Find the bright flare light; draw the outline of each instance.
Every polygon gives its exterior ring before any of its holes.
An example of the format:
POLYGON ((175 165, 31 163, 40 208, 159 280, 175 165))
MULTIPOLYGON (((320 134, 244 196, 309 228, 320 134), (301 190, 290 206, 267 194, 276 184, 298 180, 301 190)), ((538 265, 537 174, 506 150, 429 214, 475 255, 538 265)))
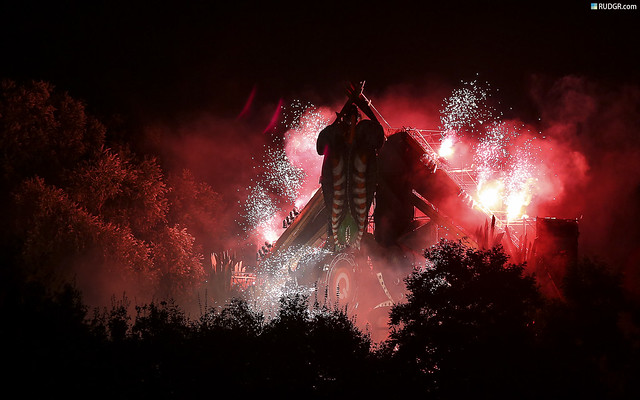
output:
POLYGON ((526 204, 526 195, 524 191, 513 193, 506 199, 507 209, 507 220, 512 221, 521 217, 524 211, 526 204))
POLYGON ((500 181, 492 181, 481 186, 478 190, 478 199, 481 204, 485 207, 489 209, 494 209, 501 205, 503 185, 500 181))
POLYGON ((476 81, 464 82, 462 87, 453 91, 451 96, 445 100, 441 115, 441 127, 445 132, 438 153, 443 158, 451 158, 454 144, 460 141, 473 143, 473 163, 467 166, 474 172, 477 184, 475 196, 479 204, 509 222, 523 217, 533 198, 537 196, 538 185, 536 177, 540 174, 538 167, 541 163, 540 155, 541 147, 535 142, 536 136, 529 130, 525 130, 525 125, 513 120, 502 120, 503 113, 492 107, 491 104, 501 104, 493 99, 488 83, 484 85, 476 81))
POLYGON ((439 156, 445 158, 447 158, 454 154, 454 138, 450 135, 444 138, 441 143, 439 151, 439 156))
POLYGON ((265 242, 273 243, 279 238, 278 234, 273 227, 274 226, 267 226, 262 230, 262 234, 265 242))
POLYGON ((533 195, 533 189, 534 179, 530 177, 520 190, 510 192, 505 201, 508 221, 513 221, 525 217, 526 209, 530 203, 533 195))

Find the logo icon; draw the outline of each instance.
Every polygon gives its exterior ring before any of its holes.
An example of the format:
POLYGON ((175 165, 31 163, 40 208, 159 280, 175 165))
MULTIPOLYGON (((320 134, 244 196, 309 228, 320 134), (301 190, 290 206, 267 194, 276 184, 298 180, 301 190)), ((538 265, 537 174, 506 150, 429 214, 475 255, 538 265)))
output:
POLYGON ((598 8, 598 4, 596 3, 591 3, 591 10, 597 10, 598 8))

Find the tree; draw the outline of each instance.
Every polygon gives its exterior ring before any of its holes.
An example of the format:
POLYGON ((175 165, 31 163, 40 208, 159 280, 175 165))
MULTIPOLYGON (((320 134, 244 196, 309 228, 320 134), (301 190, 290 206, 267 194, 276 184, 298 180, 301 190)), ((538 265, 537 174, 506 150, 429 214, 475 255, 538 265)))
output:
POLYGON ((219 314, 213 315, 213 324, 218 327, 242 336, 255 337, 259 336, 264 326, 264 315, 260 312, 251 309, 247 301, 239 298, 232 298, 219 314))
POLYGON ((65 188, 75 200, 93 214, 101 216, 105 221, 129 228, 138 238, 151 239, 156 229, 167 223, 168 201, 166 195, 169 189, 164 181, 164 175, 157 161, 151 157, 144 157, 140 159, 125 149, 116 152, 110 149, 103 149, 93 158, 78 164, 71 174, 66 177, 65 188))
POLYGON ((371 388, 376 386, 370 383, 375 371, 371 351, 371 340, 369 336, 358 329, 354 320, 348 316, 346 308, 342 309, 336 308, 330 309, 325 306, 319 306, 315 305, 311 311, 309 343, 312 353, 316 376, 315 386, 318 394, 328 397, 332 394, 340 393, 344 395, 361 396, 368 394, 381 394, 371 392, 371 388))
MULTIPOLYGON (((153 267, 148 256, 149 250, 144 242, 134 237, 128 228, 109 223, 94 215, 72 200, 64 190, 46 184, 42 178, 35 177, 24 181, 15 193, 16 234, 23 239, 22 256, 22 265, 29 273, 30 277, 44 281, 64 283, 79 275, 83 277, 97 273, 101 267, 108 266, 120 273, 148 273, 153 267)), ((110 278, 107 274, 101 278, 110 278)))
POLYGON ((2 215, 4 225, 12 228, 2 231, 3 241, 15 245, 16 261, 32 278, 58 283, 75 280, 91 304, 105 304, 116 292, 133 291, 135 295, 173 297, 189 294, 204 277, 202 252, 191 229, 204 236, 207 227, 193 222, 205 214, 209 221, 215 220, 217 197, 210 187, 187 176, 171 201, 166 195, 172 191, 165 181, 165 174, 155 157, 135 155, 124 143, 115 149, 107 147, 105 127, 85 112, 83 104, 45 82, 31 82, 22 86, 6 80, 1 86, 0 97, 0 202, 8 211, 2 215))
POLYGON ((5 181, 11 184, 19 183, 24 177, 40 176, 54 183, 61 177, 61 171, 71 169, 81 160, 93 157, 104 144, 106 129, 98 120, 86 114, 84 104, 72 98, 65 92, 54 90, 53 85, 45 82, 30 82, 24 85, 20 85, 12 81, 3 81, 1 85, 0 102, 0 163, 5 181))
POLYGON ((191 290, 196 288, 204 276, 204 270, 202 264, 203 256, 194 249, 194 237, 188 232, 186 228, 163 226, 156 235, 152 244, 152 260, 159 277, 157 292, 162 298, 171 298, 183 300, 179 297, 192 293, 191 290))
POLYGON ((222 216, 226 214, 221 196, 213 190, 211 186, 204 182, 198 181, 190 170, 184 168, 180 174, 170 173, 167 177, 167 184, 170 189, 167 195, 171 205, 168 215, 169 224, 180 224, 186 227, 196 238, 196 244, 199 248, 214 249, 225 249, 225 239, 229 234, 226 229, 222 216))
POLYGON ((393 358, 416 384, 435 395, 446 397, 483 394, 493 397, 527 397, 527 381, 533 367, 534 317, 540 299, 533 278, 524 276, 522 265, 509 265, 507 256, 499 246, 489 250, 475 250, 457 242, 443 240, 424 252, 429 266, 415 270, 405 280, 408 292, 407 302, 395 305, 390 314, 391 334, 386 346, 393 358))
POLYGON ((300 396, 330 397, 332 395, 361 395, 366 392, 368 382, 371 377, 369 365, 370 338, 359 331, 353 322, 347 315, 345 310, 333 309, 315 305, 309 308, 308 295, 300 293, 293 293, 281 297, 278 313, 266 326, 261 336, 263 351, 260 362, 268 361, 265 367, 265 389, 269 392, 300 396))

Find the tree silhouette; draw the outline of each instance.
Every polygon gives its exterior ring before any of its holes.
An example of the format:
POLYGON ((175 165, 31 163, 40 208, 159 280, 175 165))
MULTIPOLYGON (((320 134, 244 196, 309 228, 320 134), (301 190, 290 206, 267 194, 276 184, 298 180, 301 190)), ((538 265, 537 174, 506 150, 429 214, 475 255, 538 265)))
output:
POLYGON ((523 266, 509 265, 507 257, 500 247, 487 250, 476 250, 466 247, 462 243, 444 240, 424 252, 429 266, 414 271, 406 280, 408 293, 407 302, 395 305, 390 314, 391 332, 387 347, 392 357, 415 383, 435 396, 452 397, 483 394, 492 397, 527 397, 527 375, 533 368, 534 315, 540 299, 532 278, 523 276, 523 266))
POLYGON ((355 395, 365 393, 373 371, 370 367, 370 340, 368 336, 359 331, 344 310, 334 309, 318 306, 309 307, 308 296, 298 293, 281 297, 279 311, 273 320, 268 323, 261 337, 264 355, 262 359, 267 362, 264 390, 270 393, 280 393, 286 396, 298 395, 320 397, 334 395, 355 395))

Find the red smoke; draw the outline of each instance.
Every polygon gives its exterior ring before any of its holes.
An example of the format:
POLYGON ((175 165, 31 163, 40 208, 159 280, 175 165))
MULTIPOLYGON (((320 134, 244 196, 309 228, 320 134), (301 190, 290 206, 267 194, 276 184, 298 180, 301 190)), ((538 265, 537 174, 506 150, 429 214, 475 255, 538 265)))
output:
MULTIPOLYGON (((634 86, 615 86, 575 76, 553 79, 537 76, 532 78, 529 93, 540 117, 539 121, 519 120, 517 109, 506 123, 520 127, 519 134, 511 143, 516 147, 527 141, 534 143, 536 151, 535 180, 532 197, 526 211, 530 217, 580 218, 580 254, 599 257, 627 275, 629 288, 640 279, 637 269, 639 254, 636 243, 640 236, 639 216, 640 191, 640 136, 637 131, 640 121, 638 109, 640 90, 634 86)), ((244 200, 245 190, 255 176, 265 146, 273 140, 273 136, 264 134, 265 127, 272 128, 282 103, 266 104, 260 109, 253 90, 245 107, 235 119, 205 115, 175 128, 165 127, 150 129, 155 146, 170 169, 188 168, 222 195, 229 206, 228 224, 237 224, 236 204, 244 200)), ((419 87, 406 85, 390 87, 383 91, 370 90, 367 95, 382 116, 380 122, 386 127, 439 128, 442 101, 451 93, 451 88, 436 84, 419 87)), ((454 155, 468 163, 473 157, 474 138, 461 137, 454 155)), ((317 163, 311 158, 305 168, 309 174, 307 185, 317 184, 317 163)), ((236 238, 228 238, 225 242, 231 247, 236 238)), ((305 163, 305 156, 291 161, 305 163)), ((338 111, 340 104, 328 107, 338 111)))
POLYGON ((218 116, 212 113, 203 113, 178 125, 149 126, 146 130, 146 145, 151 152, 158 155, 166 172, 180 174, 184 168, 190 170, 196 179, 210 185, 214 191, 220 194, 224 203, 225 214, 220 216, 222 226, 212 226, 211 230, 214 235, 216 231, 231 233, 232 237, 219 237, 216 249, 204 249, 204 251, 223 251, 236 247, 243 231, 238 225, 238 216, 241 202, 245 199, 247 189, 255 175, 264 151, 264 146, 272 140, 269 136, 261 134, 268 125, 273 112, 276 108, 276 104, 260 105, 251 99, 257 95, 252 91, 242 113, 235 118, 218 116))
POLYGON ((638 277, 638 241, 640 237, 640 212, 640 131, 640 90, 637 86, 617 85, 595 82, 583 77, 569 76, 557 80, 535 77, 532 81, 532 96, 540 110, 542 129, 550 139, 549 162, 562 189, 560 198, 541 201, 538 207, 541 214, 583 218, 580 222, 580 249, 582 254, 596 256, 609 263, 613 268, 623 271, 635 282, 638 277))
MULTIPOLYGON (((638 262, 637 241, 640 237, 638 206, 640 202, 640 137, 638 130, 640 123, 640 91, 637 86, 612 84, 591 80, 585 77, 569 76, 557 79, 534 76, 531 81, 529 94, 537 109, 540 121, 518 120, 518 110, 513 111, 512 119, 504 122, 521 127, 514 144, 532 141, 538 162, 536 166, 534 195, 526 213, 532 217, 580 218, 580 254, 598 257, 631 274, 638 262)), ((372 101, 393 127, 408 126, 423 128, 436 128, 439 124, 438 110, 451 89, 443 88, 417 89, 413 87, 394 87, 372 101)), ((474 145, 462 137, 462 144, 474 145)))

